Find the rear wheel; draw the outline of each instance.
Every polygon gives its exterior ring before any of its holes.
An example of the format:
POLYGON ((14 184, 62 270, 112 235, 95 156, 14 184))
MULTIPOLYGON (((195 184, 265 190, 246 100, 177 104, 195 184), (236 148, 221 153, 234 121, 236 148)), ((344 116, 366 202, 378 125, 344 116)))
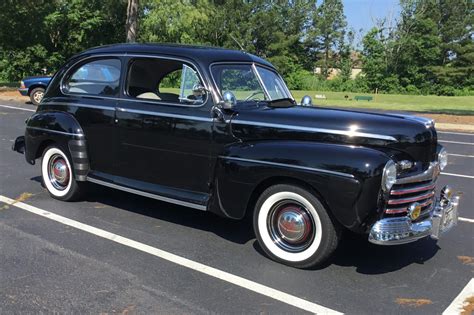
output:
POLYGON ((30 99, 32 103, 36 106, 38 106, 44 96, 45 89, 40 87, 33 89, 30 94, 30 99))
POLYGON ((59 200, 70 201, 78 198, 81 190, 79 184, 74 178, 71 166, 72 164, 69 157, 61 147, 53 145, 46 148, 43 154, 41 166, 43 183, 52 197, 59 200))
POLYGON ((268 188, 262 193, 256 204, 254 215, 254 228, 258 242, 268 256, 277 261, 298 268, 308 268, 322 264, 333 252, 337 247, 339 236, 336 227, 325 208, 315 195, 307 190, 297 186, 280 184, 268 188))

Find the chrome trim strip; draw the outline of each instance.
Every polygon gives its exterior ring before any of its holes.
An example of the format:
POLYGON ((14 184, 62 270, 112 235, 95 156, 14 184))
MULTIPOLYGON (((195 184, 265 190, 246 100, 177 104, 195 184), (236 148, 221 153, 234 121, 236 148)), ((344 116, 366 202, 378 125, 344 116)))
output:
POLYGON ((119 107, 116 109, 121 112, 125 112, 141 114, 165 117, 183 119, 193 120, 207 122, 213 122, 213 118, 208 118, 196 116, 192 116, 176 114, 159 112, 156 112, 141 110, 130 109, 119 107))
POLYGON ((256 68, 255 63, 254 64, 253 62, 251 67, 259 82, 264 92, 264 93, 271 102, 272 99, 260 75, 260 74, 256 68))
POLYGON ((431 192, 421 195, 413 197, 401 199, 392 199, 388 201, 388 204, 391 205, 396 205, 400 204, 409 203, 425 199, 433 197, 435 194, 434 190, 433 192, 432 190, 431 192))
POLYGON ((64 103, 60 102, 48 102, 44 105, 50 104, 51 105, 56 105, 73 106, 89 108, 98 109, 109 110, 113 110, 117 109, 118 111, 150 115, 182 119, 186 119, 193 120, 208 122, 213 122, 213 119, 204 117, 175 114, 169 113, 157 112, 142 110, 129 109, 120 107, 109 107, 92 105, 79 103, 65 102, 64 103))
MULTIPOLYGON (((387 214, 396 214, 408 212, 408 206, 399 208, 394 208, 386 209, 385 212, 387 214)), ((425 207, 432 204, 433 203, 433 199, 432 198, 428 200, 419 205, 419 206, 424 207, 425 207)), ((423 211, 425 211, 424 209, 423 211)))
POLYGON ((230 160, 240 161, 245 162, 256 163, 269 165, 276 166, 294 168, 303 170, 319 172, 324 173, 341 176, 351 178, 355 178, 355 175, 340 172, 321 169, 295 165, 265 161, 261 160, 248 159, 235 157, 221 156, 218 157, 220 158, 230 160))
POLYGON ((107 106, 103 106, 87 104, 70 102, 57 102, 53 101, 51 102, 44 102, 40 105, 54 105, 73 106, 89 108, 105 110, 110 110, 114 111, 116 107, 112 106, 108 107, 107 106))
POLYGON ((26 129, 30 129, 42 131, 47 132, 55 133, 59 134, 75 136, 79 137, 83 137, 85 136, 81 133, 72 133, 60 131, 43 128, 38 127, 26 126, 26 129))
POLYGON ((427 170, 422 173, 415 175, 402 178, 398 178, 395 183, 396 184, 405 184, 409 183, 420 182, 434 179, 440 174, 439 163, 437 162, 431 162, 427 170))
POLYGON ((346 130, 339 130, 319 128, 299 126, 282 124, 269 123, 253 121, 241 120, 231 120, 231 124, 239 124, 257 126, 262 126, 272 128, 279 128, 295 130, 302 131, 314 132, 334 134, 343 135, 350 137, 356 137, 371 138, 392 141, 397 141, 397 139, 391 136, 382 135, 378 134, 365 133, 361 132, 346 130))
POLYGON ((86 177, 86 180, 93 183, 105 186, 123 191, 135 194, 154 199, 170 203, 188 207, 204 211, 206 211, 208 207, 188 202, 179 200, 150 193, 130 188, 115 184, 89 177, 86 177))
POLYGON ((404 188, 391 190, 390 194, 393 195, 400 195, 413 193, 427 190, 431 190, 435 188, 436 187, 436 183, 429 183, 429 184, 416 187, 408 188, 404 188))

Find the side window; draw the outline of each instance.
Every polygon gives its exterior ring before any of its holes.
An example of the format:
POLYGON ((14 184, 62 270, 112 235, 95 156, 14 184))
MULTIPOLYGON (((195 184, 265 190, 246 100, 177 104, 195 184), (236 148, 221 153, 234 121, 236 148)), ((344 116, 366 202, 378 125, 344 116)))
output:
POLYGON ((119 86, 121 67, 121 63, 119 59, 114 58, 112 59, 103 59, 92 61, 82 65, 73 72, 64 83, 63 88, 66 93, 79 94, 84 94, 110 96, 117 96, 119 93, 119 86))
POLYGON ((205 92, 195 88, 203 84, 202 83, 196 71, 189 65, 180 61, 155 58, 137 58, 130 62, 127 78, 126 89, 128 96, 139 99, 168 102, 185 105, 199 105, 206 102, 207 96, 205 92))

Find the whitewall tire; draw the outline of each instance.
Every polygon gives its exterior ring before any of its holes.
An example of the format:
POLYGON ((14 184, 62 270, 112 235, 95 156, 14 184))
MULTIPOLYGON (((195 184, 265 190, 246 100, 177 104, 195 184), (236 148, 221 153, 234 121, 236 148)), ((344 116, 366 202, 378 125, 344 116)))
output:
POLYGON ((42 178, 44 185, 52 197, 61 200, 74 200, 79 194, 80 189, 78 184, 74 178, 73 169, 72 170, 70 159, 63 149, 58 146, 53 145, 46 148, 43 153, 41 164, 42 178))
POLYGON ((306 268, 322 264, 333 252, 337 246, 338 240, 338 235, 335 224, 331 219, 326 209, 314 194, 298 186, 279 184, 268 188, 262 193, 256 204, 254 215, 254 229, 259 243, 265 253, 275 260, 294 267, 306 268))

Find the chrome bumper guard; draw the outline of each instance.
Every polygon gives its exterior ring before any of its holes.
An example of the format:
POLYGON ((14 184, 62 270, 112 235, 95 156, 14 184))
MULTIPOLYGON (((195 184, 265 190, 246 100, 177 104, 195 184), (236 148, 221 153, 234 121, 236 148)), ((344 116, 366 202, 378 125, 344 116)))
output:
POLYGON ((434 239, 438 239, 441 235, 456 226, 458 221, 458 207, 460 198, 459 194, 448 196, 442 193, 439 200, 434 206, 430 214, 429 218, 418 222, 413 222, 409 216, 388 218, 381 219, 374 224, 370 231, 368 240, 372 243, 380 245, 395 245, 413 242, 419 239, 429 236, 434 239))

